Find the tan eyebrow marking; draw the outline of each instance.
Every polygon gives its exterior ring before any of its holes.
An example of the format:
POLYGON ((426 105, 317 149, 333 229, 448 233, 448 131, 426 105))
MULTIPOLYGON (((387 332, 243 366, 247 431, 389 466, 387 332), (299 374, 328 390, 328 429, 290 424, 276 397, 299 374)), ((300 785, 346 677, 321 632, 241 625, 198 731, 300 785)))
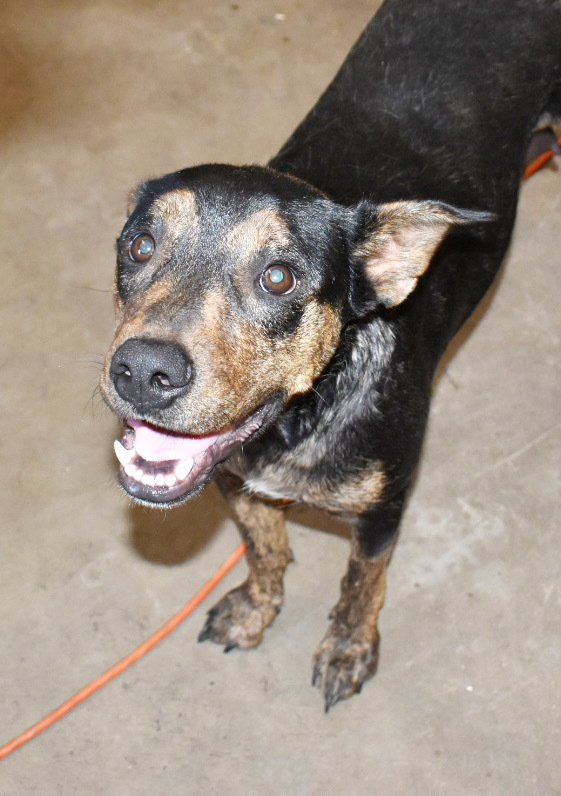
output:
POLYGON ((167 232, 174 240, 187 234, 192 236, 198 232, 199 226, 199 218, 195 195, 190 189, 178 189, 163 195, 154 200, 152 207, 154 212, 163 219, 167 232))
POLYGON ((270 209, 262 209, 245 218, 229 230, 225 238, 226 247, 233 249, 238 256, 247 259, 265 247, 270 246, 286 247, 290 242, 290 232, 287 222, 277 211, 270 209))

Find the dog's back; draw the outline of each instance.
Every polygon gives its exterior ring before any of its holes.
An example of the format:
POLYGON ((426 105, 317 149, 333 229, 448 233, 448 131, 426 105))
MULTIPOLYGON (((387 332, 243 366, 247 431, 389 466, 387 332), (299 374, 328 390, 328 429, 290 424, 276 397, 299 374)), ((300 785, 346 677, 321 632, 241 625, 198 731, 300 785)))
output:
POLYGON ((357 42, 330 86, 270 165, 303 178, 340 201, 355 201, 365 195, 377 201, 416 198, 437 198, 455 204, 503 212, 510 211, 533 127, 544 108, 561 117, 561 3, 551 0, 482 0, 468 3, 455 0, 387 0, 357 42), (519 107, 526 106, 526 114, 520 115, 519 107))

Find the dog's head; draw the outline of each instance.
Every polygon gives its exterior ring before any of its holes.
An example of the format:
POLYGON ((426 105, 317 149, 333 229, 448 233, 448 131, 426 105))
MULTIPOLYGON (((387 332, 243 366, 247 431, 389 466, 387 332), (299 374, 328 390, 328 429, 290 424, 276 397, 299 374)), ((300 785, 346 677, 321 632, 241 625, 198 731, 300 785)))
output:
POLYGON ((189 498, 209 480, 215 467, 238 447, 274 421, 293 397, 308 392, 336 352, 342 327, 353 318, 374 310, 377 305, 393 306, 402 302, 414 287, 450 226, 473 220, 473 216, 436 203, 404 202, 375 207, 364 201, 352 208, 338 205, 302 181, 265 168, 210 165, 184 170, 141 185, 131 196, 130 215, 119 239, 115 295, 117 328, 100 383, 107 403, 126 423, 123 441, 115 443, 124 488, 138 500, 166 505, 189 498))

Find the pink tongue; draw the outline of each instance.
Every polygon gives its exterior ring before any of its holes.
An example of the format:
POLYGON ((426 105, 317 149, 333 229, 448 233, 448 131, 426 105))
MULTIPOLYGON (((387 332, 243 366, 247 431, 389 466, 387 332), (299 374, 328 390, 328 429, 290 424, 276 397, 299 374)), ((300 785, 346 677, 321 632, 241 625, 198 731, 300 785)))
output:
POLYGON ((207 449, 216 441, 219 435, 197 436, 185 436, 161 431, 138 420, 128 419, 125 423, 135 429, 134 447, 137 453, 146 461, 157 462, 194 458, 198 454, 207 449))

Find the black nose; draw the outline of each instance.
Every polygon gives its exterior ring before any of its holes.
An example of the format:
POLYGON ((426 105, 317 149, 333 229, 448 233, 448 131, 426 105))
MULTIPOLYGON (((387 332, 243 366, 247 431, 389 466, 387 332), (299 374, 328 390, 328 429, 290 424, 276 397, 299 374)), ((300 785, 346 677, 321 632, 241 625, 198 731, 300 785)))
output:
POLYGON ((111 377, 118 394, 140 411, 166 408, 179 396, 187 391, 192 375, 192 364, 184 352, 179 346, 146 339, 129 339, 116 350, 113 356, 110 368, 111 377))

